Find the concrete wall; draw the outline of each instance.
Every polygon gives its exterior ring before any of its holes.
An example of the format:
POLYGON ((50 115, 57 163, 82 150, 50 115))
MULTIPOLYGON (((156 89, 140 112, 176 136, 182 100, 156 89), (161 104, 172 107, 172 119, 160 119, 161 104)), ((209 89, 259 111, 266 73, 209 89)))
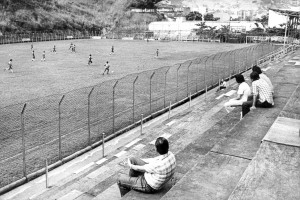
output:
MULTIPOLYGON (((154 32, 161 31, 187 31, 191 32, 193 29, 197 29, 200 27, 195 24, 199 24, 203 21, 183 21, 167 22, 163 21, 165 22, 153 22, 149 24, 149 30, 154 32)), ((246 31, 250 31, 252 29, 257 27, 256 24, 261 28, 263 28, 263 27, 261 23, 256 23, 255 21, 226 21, 222 22, 216 21, 206 21, 205 24, 212 27, 216 26, 217 29, 221 28, 223 24, 224 25, 226 26, 230 25, 230 27, 234 30, 236 26, 236 29, 240 29, 242 26, 246 31)))

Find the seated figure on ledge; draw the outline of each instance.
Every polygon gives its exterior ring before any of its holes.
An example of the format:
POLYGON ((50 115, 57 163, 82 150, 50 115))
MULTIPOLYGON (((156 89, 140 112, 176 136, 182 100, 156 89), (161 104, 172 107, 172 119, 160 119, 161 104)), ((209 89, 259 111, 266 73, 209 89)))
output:
POLYGON ((138 191, 146 193, 154 193, 162 188, 172 177, 175 171, 176 165, 176 161, 175 157, 173 153, 169 151, 169 145, 168 140, 163 137, 158 137, 155 143, 156 150, 160 155, 154 158, 142 159, 133 157, 128 159, 128 166, 130 167, 129 174, 124 174, 120 173, 117 181, 120 191, 122 197, 132 189, 138 191))

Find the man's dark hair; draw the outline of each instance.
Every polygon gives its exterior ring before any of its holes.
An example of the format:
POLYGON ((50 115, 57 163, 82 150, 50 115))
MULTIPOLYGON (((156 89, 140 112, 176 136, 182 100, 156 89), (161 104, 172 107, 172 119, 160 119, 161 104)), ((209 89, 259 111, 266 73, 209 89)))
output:
POLYGON ((244 76, 240 74, 237 74, 235 77, 237 83, 240 83, 245 82, 244 76))
POLYGON ((262 73, 261 68, 256 65, 255 64, 252 68, 253 73, 254 72, 258 72, 256 73, 261 74, 262 73))
POLYGON ((169 145, 168 140, 163 137, 158 137, 155 143, 156 148, 157 152, 161 155, 168 153, 169 147, 169 145))
POLYGON ((253 71, 250 75, 251 80, 254 81, 261 79, 260 78, 258 73, 254 71, 254 73, 253 71))

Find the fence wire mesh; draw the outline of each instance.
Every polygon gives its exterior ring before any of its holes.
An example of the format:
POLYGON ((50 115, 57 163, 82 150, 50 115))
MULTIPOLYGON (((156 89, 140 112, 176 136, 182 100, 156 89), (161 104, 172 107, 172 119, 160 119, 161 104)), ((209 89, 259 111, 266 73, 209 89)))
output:
POLYGON ((294 46, 281 47, 267 44, 258 45, 199 58, 175 65, 128 75, 120 79, 107 81, 95 86, 77 89, 61 95, 53 95, 27 102, 25 106, 21 104, 0 108, 0 153, 0 178, 5 181, 0 181, 0 187, 7 185, 44 167, 45 158, 52 164, 76 152, 102 140, 102 132, 107 137, 141 120, 141 115, 146 117, 169 106, 187 98, 191 95, 204 90, 213 85, 217 85, 220 81, 250 68, 253 64, 268 62, 283 54, 294 50, 294 46))

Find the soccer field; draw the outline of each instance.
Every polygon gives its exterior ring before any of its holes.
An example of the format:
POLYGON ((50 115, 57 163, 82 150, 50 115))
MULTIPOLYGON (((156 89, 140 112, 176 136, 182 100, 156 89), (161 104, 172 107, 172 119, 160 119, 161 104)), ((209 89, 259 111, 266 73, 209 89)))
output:
POLYGON ((13 104, 25 102, 29 100, 54 94, 61 94, 76 89, 95 85, 108 80, 121 78, 126 75, 165 66, 169 66, 189 60, 202 57, 220 52, 228 51, 244 47, 250 45, 242 44, 212 43, 188 42, 165 42, 153 41, 149 42, 143 41, 107 40, 70 40, 33 43, 36 59, 32 61, 31 43, 12 44, 0 46, 0 58, 2 69, 6 69, 8 60, 13 58, 13 67, 14 73, 10 73, 1 69, 0 76, 0 107, 4 107, 13 104), (107 60, 111 65, 110 69, 113 73, 103 76, 102 74, 105 68, 104 65, 107 60), (72 53, 69 49, 71 42, 76 45, 76 53, 72 53), (89 54, 92 54, 93 62, 90 66, 87 65, 89 54), (43 50, 46 52, 46 62, 41 62, 43 50), (56 46, 57 54, 51 52, 54 45, 56 46), (112 45, 116 53, 110 55, 112 45), (156 50, 159 49, 159 56, 156 58, 156 50))

